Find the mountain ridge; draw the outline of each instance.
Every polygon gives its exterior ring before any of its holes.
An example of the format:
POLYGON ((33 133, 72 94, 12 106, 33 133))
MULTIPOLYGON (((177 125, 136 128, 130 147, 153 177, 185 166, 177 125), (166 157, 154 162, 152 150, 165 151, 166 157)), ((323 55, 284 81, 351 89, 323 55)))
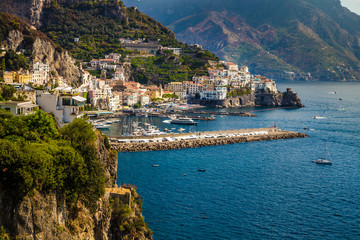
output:
POLYGON ((351 81, 360 80, 360 20, 360 16, 341 6, 340 0, 327 1, 321 0, 310 1, 306 0, 295 0, 291 1, 279 0, 268 1, 264 0, 230 0, 223 3, 201 0, 195 2, 174 0, 170 1, 156 0, 151 2, 124 0, 125 5, 135 5, 141 10, 168 26, 175 32, 179 40, 189 43, 197 42, 227 60, 249 65, 251 71, 276 78, 284 78, 284 71, 292 71, 297 73, 298 79, 323 80, 346 80, 351 81), (150 7, 162 5, 162 8, 150 7), (181 6, 187 5, 186 10, 181 6))

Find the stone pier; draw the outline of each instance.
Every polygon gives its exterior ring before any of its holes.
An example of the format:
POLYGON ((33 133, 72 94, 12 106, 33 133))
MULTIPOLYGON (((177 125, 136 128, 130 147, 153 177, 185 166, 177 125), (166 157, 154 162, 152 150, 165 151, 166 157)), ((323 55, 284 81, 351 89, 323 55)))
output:
MULTIPOLYGON (((237 130, 219 131, 198 133, 197 138, 195 139, 186 139, 170 141, 154 142, 142 142, 120 143, 113 141, 111 144, 113 149, 119 152, 128 152, 151 151, 169 150, 189 148, 193 148, 210 146, 231 144, 247 142, 264 141, 289 139, 310 137, 306 134, 297 132, 285 131, 277 129, 263 129, 243 129, 237 130), (228 135, 219 137, 200 138, 200 136, 205 134, 208 135, 228 135), (265 131, 269 133, 265 135, 258 135, 252 134, 261 131, 265 131), (252 135, 240 136, 227 136, 229 135, 239 134, 242 133, 248 133, 252 135)), ((190 133, 186 134, 179 134, 179 136, 186 136, 194 135, 194 133, 190 133)), ((152 138, 159 138, 159 136, 155 136, 157 137, 152 138)), ((138 139, 142 139, 139 136, 138 139)), ((173 135, 170 137, 174 137, 173 135)))

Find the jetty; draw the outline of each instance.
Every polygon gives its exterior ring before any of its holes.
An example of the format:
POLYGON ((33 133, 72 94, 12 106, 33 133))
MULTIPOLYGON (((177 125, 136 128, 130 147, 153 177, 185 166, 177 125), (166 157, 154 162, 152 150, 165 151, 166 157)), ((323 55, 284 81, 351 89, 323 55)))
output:
POLYGON ((309 137, 307 134, 296 132, 281 130, 277 128, 257 128, 255 129, 242 129, 234 130, 212 131, 192 133, 187 133, 171 134, 152 136, 124 136, 116 138, 110 138, 110 143, 113 149, 119 152, 134 152, 149 151, 172 150, 177 149, 192 148, 240 143, 262 141, 277 140, 309 137))

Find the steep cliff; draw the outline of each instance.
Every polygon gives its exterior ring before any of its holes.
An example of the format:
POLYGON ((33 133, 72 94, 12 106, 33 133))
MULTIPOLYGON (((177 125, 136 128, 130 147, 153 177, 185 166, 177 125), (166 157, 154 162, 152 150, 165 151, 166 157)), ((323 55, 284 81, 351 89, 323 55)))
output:
POLYGON ((135 239, 152 239, 152 233, 147 226, 141 213, 141 200, 134 188, 130 187, 117 188, 115 184, 118 164, 116 151, 112 150, 106 137, 98 132, 94 133, 91 126, 82 119, 77 120, 58 131, 55 126, 51 117, 41 111, 35 115, 27 116, 25 120, 0 111, 0 124, 6 131, 0 133, 0 226, 4 227, 11 237, 17 239, 135 239), (20 143, 8 139, 17 139, 20 143), (19 131, 14 131, 10 129, 22 129, 19 131), (26 129, 30 130, 29 135, 26 129), (4 127, 4 122, 8 123, 4 127), (37 125, 41 122, 41 126, 37 125))
POLYGON ((275 94, 267 93, 262 93, 256 94, 256 97, 255 104, 260 106, 281 107, 304 107, 304 106, 301 102, 301 101, 296 92, 295 92, 290 88, 288 88, 286 92, 280 93, 273 93, 275 94))
POLYGON ((52 41, 41 32, 36 30, 21 19, 9 14, 4 13, 0 13, 0 20, 2 33, 0 37, 0 43, 5 49, 7 51, 11 50, 15 52, 22 52, 28 60, 31 71, 32 63, 41 62, 50 65, 50 73, 52 77, 62 76, 70 83, 78 84, 81 72, 76 65, 75 60, 70 56, 68 52, 60 47, 56 47, 52 41))

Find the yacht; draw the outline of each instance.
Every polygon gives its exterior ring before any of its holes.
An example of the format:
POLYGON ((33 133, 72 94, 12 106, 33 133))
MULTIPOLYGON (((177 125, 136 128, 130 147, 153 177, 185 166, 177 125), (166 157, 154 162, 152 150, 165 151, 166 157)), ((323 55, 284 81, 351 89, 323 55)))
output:
POLYGON ((104 124, 98 124, 94 126, 98 129, 109 129, 110 127, 110 125, 104 124))
POLYGON ((190 118, 186 117, 178 117, 173 119, 169 122, 172 124, 190 125, 195 125, 198 123, 196 122, 190 118))

